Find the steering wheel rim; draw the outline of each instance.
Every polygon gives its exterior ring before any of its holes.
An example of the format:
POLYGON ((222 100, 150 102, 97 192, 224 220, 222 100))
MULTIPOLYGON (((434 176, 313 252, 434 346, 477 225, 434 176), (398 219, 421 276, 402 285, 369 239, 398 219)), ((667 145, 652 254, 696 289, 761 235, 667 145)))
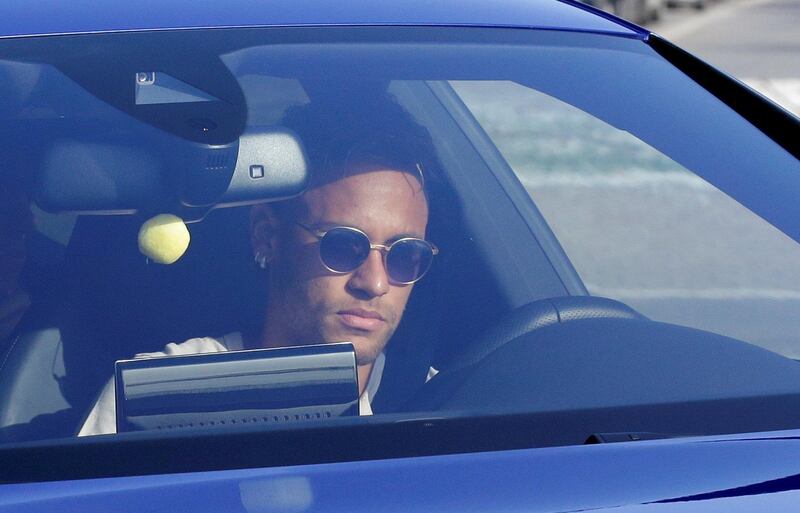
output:
POLYGON ((453 358, 403 406, 402 411, 436 410, 438 404, 458 388, 464 376, 468 375, 471 368, 510 342, 531 332, 550 326, 588 319, 615 319, 648 320, 646 317, 624 303, 609 298, 594 296, 561 296, 534 301, 512 310, 453 358))
POLYGON ((477 340, 459 353, 456 357, 452 358, 446 368, 447 372, 454 372, 475 364, 510 341, 533 331, 552 325, 586 319, 627 319, 646 320, 647 318, 624 303, 608 298, 596 296, 562 296, 533 301, 511 311, 480 336, 477 340))

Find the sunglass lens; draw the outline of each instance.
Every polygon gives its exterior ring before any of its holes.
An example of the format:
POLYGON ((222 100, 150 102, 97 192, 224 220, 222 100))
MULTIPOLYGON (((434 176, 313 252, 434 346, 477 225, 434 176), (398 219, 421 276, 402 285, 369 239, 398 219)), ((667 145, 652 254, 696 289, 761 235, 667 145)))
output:
POLYGON ((370 248, 369 241, 365 235, 357 231, 344 228, 334 228, 327 232, 320 242, 320 255, 323 262, 328 268, 336 272, 350 272, 359 267, 369 255, 370 248))
POLYGON ((386 264, 388 273, 391 280, 397 283, 411 283, 421 278, 429 270, 433 257, 433 251, 430 245, 426 241, 415 239, 399 240, 392 245, 391 249, 386 256, 386 264))

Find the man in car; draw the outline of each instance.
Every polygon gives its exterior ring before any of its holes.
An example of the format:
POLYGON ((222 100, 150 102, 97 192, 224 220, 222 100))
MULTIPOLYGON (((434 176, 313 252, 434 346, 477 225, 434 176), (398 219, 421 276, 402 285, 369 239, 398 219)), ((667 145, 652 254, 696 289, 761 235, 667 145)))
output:
MULTIPOLYGON (((354 343, 357 358, 361 415, 372 413, 370 402, 378 388, 384 364, 384 349, 397 328, 414 285, 425 274, 438 250, 425 239, 429 208, 425 187, 425 171, 438 167, 429 133, 394 101, 384 97, 364 102, 356 109, 346 109, 333 100, 289 109, 281 124, 297 132, 305 145, 312 172, 311 185, 301 197, 284 202, 254 206, 251 212, 251 239, 255 262, 267 275, 267 302, 262 332, 250 341, 235 333, 218 339, 207 337, 167 345, 163 353, 144 353, 136 357, 188 354, 254 348, 270 348, 347 341, 354 343)), ((108 384, 79 432, 80 436, 115 432, 113 381, 108 384)))

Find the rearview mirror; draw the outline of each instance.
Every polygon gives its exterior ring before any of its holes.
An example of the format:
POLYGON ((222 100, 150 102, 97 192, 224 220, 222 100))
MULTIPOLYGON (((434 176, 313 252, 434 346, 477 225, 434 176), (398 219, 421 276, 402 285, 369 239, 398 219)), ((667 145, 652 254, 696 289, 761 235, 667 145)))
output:
POLYGON ((237 141, 224 145, 209 145, 161 135, 160 140, 147 133, 108 136, 104 139, 85 141, 62 136, 45 145, 35 190, 35 198, 40 207, 51 212, 73 212, 95 214, 117 214, 173 212, 185 216, 187 210, 198 209, 193 217, 199 217, 208 209, 281 200, 301 194, 307 185, 308 164, 301 142, 290 130, 280 127, 250 127, 237 141))

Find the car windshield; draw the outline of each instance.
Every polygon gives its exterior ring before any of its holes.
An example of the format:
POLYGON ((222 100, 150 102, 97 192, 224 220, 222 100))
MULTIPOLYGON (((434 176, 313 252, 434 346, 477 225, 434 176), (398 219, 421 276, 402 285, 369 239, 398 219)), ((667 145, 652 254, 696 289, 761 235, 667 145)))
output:
POLYGON ((173 430, 292 430, 307 426, 392 422, 429 415, 446 418, 517 414, 581 414, 561 420, 570 436, 542 433, 538 444, 581 443, 598 432, 643 431, 682 435, 800 427, 799 415, 785 416, 786 403, 800 397, 800 229, 800 161, 641 39, 599 34, 511 29, 366 27, 198 30, 19 38, 0 41, 0 131, 3 139, 0 370, 0 441, 5 444, 143 429, 156 437, 173 430), (334 359, 318 346, 342 342, 350 366, 328 363, 335 379, 290 350, 253 375, 270 375, 268 391, 231 370, 225 377, 174 373, 122 384, 123 372, 155 357, 174 356, 194 373, 208 362, 185 355, 299 347, 334 359), (740 412, 735 420, 706 422, 723 404, 740 412), (746 400, 771 405, 742 415, 746 400), (348 403, 348 411, 313 410, 334 403, 348 403), (306 393, 286 384, 299 375, 306 393))

